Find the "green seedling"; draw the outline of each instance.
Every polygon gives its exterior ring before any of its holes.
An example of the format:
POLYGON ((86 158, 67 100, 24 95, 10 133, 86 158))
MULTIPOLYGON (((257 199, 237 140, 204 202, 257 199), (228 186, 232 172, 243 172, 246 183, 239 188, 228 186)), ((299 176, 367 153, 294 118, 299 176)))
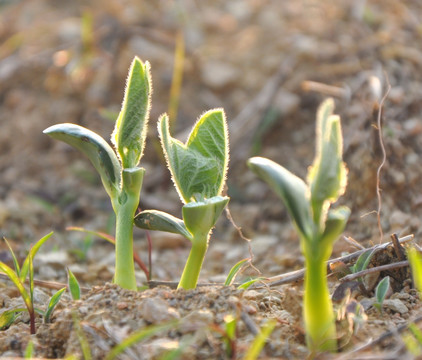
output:
POLYGON ((241 260, 232 267, 227 277, 224 285, 227 286, 228 286, 232 285, 236 277, 240 271, 241 271, 245 264, 249 263, 250 262, 250 258, 246 258, 248 259, 243 259, 241 260))
POLYGON ((34 355, 34 344, 32 340, 30 340, 27 345, 24 354, 24 358, 27 359, 32 359, 34 355))
POLYGON ((260 331, 255 337, 246 354, 243 360, 255 360, 257 359, 269 337, 273 331, 277 323, 277 321, 273 319, 269 319, 264 325, 260 331))
POLYGON ((420 294, 422 294, 422 255, 420 251, 419 251, 414 247, 410 247, 407 252, 408 260, 410 264, 413 280, 414 285, 420 294))
POLYGON ((81 292, 79 283, 78 281, 70 269, 69 268, 67 269, 68 273, 68 288, 71 296, 73 300, 79 300, 81 292))
POLYGON ((112 138, 116 151, 100 136, 92 131, 75 124, 58 124, 50 127, 43 132, 52 137, 65 142, 83 152, 89 159, 99 174, 106 191, 110 197, 113 209, 116 215, 116 258, 114 282, 123 288, 137 290, 133 257, 133 218, 138 207, 142 183, 145 170, 137 166, 143 154, 150 108, 151 82, 149 62, 143 63, 139 58, 135 57, 130 68, 122 107, 116 122, 112 138))
MULTIPOLYGON (((30 334, 36 334, 35 321, 35 315, 36 309, 34 308, 33 297, 34 283, 33 272, 33 259, 35 255, 48 238, 50 238, 53 233, 49 233, 38 241, 30 250, 21 267, 19 264, 12 248, 6 239, 4 239, 8 247, 13 260, 14 269, 2 262, 0 262, 0 271, 4 272, 7 276, 14 284, 18 290, 24 302, 30 318, 30 334), (29 272, 29 289, 27 290, 24 285, 29 272)), ((16 312, 22 309, 15 309, 16 312)))
POLYGON ((344 193, 347 180, 347 172, 342 157, 343 145, 340 120, 339 116, 333 115, 334 102, 331 98, 321 104, 317 113, 316 134, 316 154, 313 164, 308 171, 307 183, 280 165, 266 158, 255 157, 248 160, 249 167, 268 184, 282 199, 299 234, 306 263, 304 301, 304 317, 307 345, 312 352, 319 351, 337 351, 335 319, 327 282, 327 268, 326 263, 332 252, 333 245, 344 229, 351 211, 343 206, 336 209, 331 209, 331 205, 344 193))
POLYGON ((379 282, 375 290, 375 297, 376 301, 373 305, 374 307, 378 309, 379 312, 382 312, 382 307, 390 286, 390 277, 386 276, 379 282))
POLYGON ((225 182, 228 165, 228 135, 225 115, 222 109, 215 109, 204 113, 199 119, 193 128, 185 145, 170 136, 169 121, 167 114, 161 116, 158 123, 158 129, 164 154, 176 188, 184 205, 182 210, 183 220, 163 212, 154 210, 147 210, 140 213, 135 217, 135 224, 140 228, 152 230, 157 230, 180 234, 191 241, 192 247, 179 284, 177 288, 192 289, 196 287, 212 229, 229 201, 228 196, 221 196, 225 182))
POLYGON ((66 287, 64 287, 56 292, 50 299, 43 317, 45 323, 49 323, 51 319, 52 314, 56 306, 60 300, 61 296, 62 296, 66 289, 66 287))

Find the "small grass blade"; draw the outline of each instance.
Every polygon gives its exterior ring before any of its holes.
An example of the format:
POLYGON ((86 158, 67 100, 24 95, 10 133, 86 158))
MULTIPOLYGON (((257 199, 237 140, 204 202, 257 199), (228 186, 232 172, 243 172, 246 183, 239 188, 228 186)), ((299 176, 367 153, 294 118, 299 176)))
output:
POLYGON ((14 252, 12 248, 6 238, 5 237, 3 238, 7 246, 12 257, 15 270, 16 274, 19 276, 20 276, 20 267, 14 252))
POLYGON ((232 285, 237 275, 243 267, 245 263, 249 262, 250 260, 250 258, 246 258, 248 259, 244 259, 235 264, 231 269, 227 277, 224 285, 227 286, 228 286, 232 285))
POLYGON ((408 249, 407 254, 411 269, 414 285, 421 295, 422 291, 422 255, 416 248, 412 247, 408 249))
POLYGON ((15 309, 7 310, 0 314, 0 330, 4 330, 8 328, 12 325, 15 320, 17 316, 17 314, 28 310, 24 308, 17 308, 15 309))
MULTIPOLYGON (((41 238, 38 242, 33 245, 30 251, 32 259, 33 259, 38 251, 41 247, 53 234, 53 232, 50 232, 50 233, 41 238)), ((20 272, 19 277, 22 282, 24 282, 28 273, 29 261, 29 256, 27 256, 21 268, 20 272)))
POLYGON ((254 339, 253 342, 249 348, 244 358, 244 360, 253 360, 257 359, 265 344, 270 334, 271 334, 275 327, 277 322, 273 319, 271 319, 267 321, 267 322, 262 328, 261 330, 254 339))
POLYGON ((251 279, 244 282, 240 285, 239 284, 238 289, 246 290, 247 289, 256 282, 261 281, 266 279, 263 277, 259 277, 257 278, 251 279))
POLYGON ((83 330, 79 319, 77 314, 75 310, 72 313, 72 317, 75 331, 82 351, 83 357, 84 360, 92 360, 92 356, 90 347, 83 330))
POLYGON ((49 323, 51 318, 51 316, 62 295, 66 289, 66 287, 63 288, 59 290, 51 297, 44 315, 44 321, 45 323, 49 323))
POLYGON ((156 325, 152 325, 142 329, 134 333, 113 348, 106 356, 105 360, 112 360, 122 353, 128 348, 141 341, 151 337, 157 334, 162 331, 166 331, 175 327, 179 324, 179 321, 171 321, 167 323, 163 324, 156 325))
POLYGON ((372 249, 374 250, 368 250, 361 254, 352 268, 352 272, 355 273, 365 270, 369 264, 374 254, 376 249, 372 249))
POLYGON ((68 283, 69 291, 73 300, 79 300, 81 291, 80 290, 80 286, 78 281, 70 269, 69 268, 67 269, 68 273, 68 283))

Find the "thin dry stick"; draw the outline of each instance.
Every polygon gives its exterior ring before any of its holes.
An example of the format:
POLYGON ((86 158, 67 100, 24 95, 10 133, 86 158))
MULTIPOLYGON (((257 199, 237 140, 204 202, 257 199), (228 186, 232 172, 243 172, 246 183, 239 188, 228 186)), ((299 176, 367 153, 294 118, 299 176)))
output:
MULTIPOLYGON (((268 286, 272 287, 295 282, 300 281, 304 278, 305 269, 301 269, 295 271, 271 277, 266 280, 268 286)), ((357 251, 353 253, 333 259, 326 261, 327 266, 331 264, 331 263, 342 262, 346 264, 359 257, 363 253, 369 250, 379 249, 377 250, 383 249, 392 244, 392 242, 386 242, 388 243, 378 244, 369 248, 357 251)), ((404 243, 412 240, 415 237, 412 235, 408 235, 399 239, 400 243, 404 243)))
MULTIPOLYGON (((34 284, 41 287, 56 290, 58 290, 64 287, 68 287, 68 285, 63 283, 47 281, 39 280, 34 279, 34 284)), ((8 280, 10 280, 8 276, 4 273, 0 271, 0 278, 8 280)), ((82 292, 83 291, 88 291, 91 289, 86 287, 81 287, 82 292)), ((29 283, 29 280, 26 280, 26 283, 29 283)))
POLYGON ((369 274, 399 268, 409 266, 409 263, 406 259, 405 261, 401 261, 375 267, 363 270, 343 277, 338 281, 342 282, 349 281, 369 274))
POLYGON ((377 217, 378 227, 380 234, 380 243, 382 243, 384 234, 383 233, 381 222, 381 216, 380 216, 382 204, 380 184, 380 177, 381 171, 386 162, 386 152, 383 139, 382 132, 382 126, 381 122, 382 116, 382 110, 387 97, 390 91, 391 86, 388 80, 388 76, 386 74, 387 83, 388 87, 386 92, 380 102, 378 112, 377 121, 379 140, 383 156, 382 161, 377 170, 376 186, 376 190, 378 202, 377 217))

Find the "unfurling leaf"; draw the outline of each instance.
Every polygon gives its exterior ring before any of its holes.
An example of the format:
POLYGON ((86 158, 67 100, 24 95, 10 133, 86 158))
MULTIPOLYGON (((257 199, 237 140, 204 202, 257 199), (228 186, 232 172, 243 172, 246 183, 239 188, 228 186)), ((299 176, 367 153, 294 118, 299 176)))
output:
POLYGON ((161 116, 158 124, 158 129, 167 163, 177 190, 183 202, 186 203, 193 201, 195 194, 200 194, 204 198, 210 198, 221 194, 225 181, 228 165, 228 134, 226 121, 223 109, 215 109, 204 113, 198 120, 188 138, 186 145, 170 136, 168 116, 165 114, 161 116))
POLYGON ((308 187, 303 180, 296 176, 280 165, 268 159, 260 157, 253 157, 248 160, 248 164, 249 168, 270 185, 270 186, 283 201, 288 211, 290 216, 303 237, 307 239, 311 238, 312 228, 312 219, 310 210, 309 193, 308 187))
POLYGON ((73 300, 79 300, 81 291, 80 290, 80 286, 78 281, 71 270, 69 268, 67 269, 68 273, 68 285, 69 291, 73 300))
POLYGON ((185 224, 182 220, 164 212, 159 211, 155 210, 146 210, 137 214, 134 221, 136 226, 143 229, 150 230, 163 231, 182 235, 183 236, 192 241, 192 236, 186 228, 185 224))
POLYGON ((129 71, 123 103, 112 136, 112 140, 116 147, 122 162, 123 168, 133 168, 137 166, 143 154, 150 108, 150 103, 152 87, 151 86, 150 66, 147 61, 144 65, 138 57, 135 57, 132 63, 129 71))
POLYGON ((89 159, 100 175, 103 184, 107 192, 112 199, 116 197, 119 192, 121 179, 121 166, 115 153, 109 144, 100 136, 94 132, 79 125, 65 123, 52 126, 43 131, 44 133, 55 139, 60 140, 78 149, 86 155, 89 159))

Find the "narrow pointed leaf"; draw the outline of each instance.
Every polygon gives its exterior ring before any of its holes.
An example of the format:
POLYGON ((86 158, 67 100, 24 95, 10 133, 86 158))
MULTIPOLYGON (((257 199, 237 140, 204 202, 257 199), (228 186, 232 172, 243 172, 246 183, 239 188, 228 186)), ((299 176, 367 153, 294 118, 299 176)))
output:
POLYGON ((67 269, 68 273, 68 285, 69 291, 73 300, 79 300, 81 291, 80 290, 80 286, 78 281, 70 269, 69 268, 67 269))
POLYGON ((67 287, 64 287, 56 292, 50 299, 45 312, 44 317, 44 321, 45 323, 49 323, 51 318, 51 316, 63 293, 65 292, 66 288, 67 287))
POLYGON ((0 263, 0 271, 4 272, 8 277, 14 284, 18 290, 22 297, 28 309, 28 311, 32 311, 33 308, 32 305, 31 299, 23 284, 19 278, 16 274, 10 267, 5 264, 1 262, 0 263))
POLYGON ((249 168, 265 181, 276 193, 283 201, 291 217, 300 233, 307 239, 310 239, 312 231, 312 220, 310 211, 309 194, 309 189, 302 179, 296 176, 280 165, 268 159, 260 157, 253 157, 248 160, 248 164, 249 168))
POLYGON ((124 98, 121 110, 115 125, 115 129, 112 136, 112 140, 115 145, 123 164, 123 168, 132 168, 137 166, 142 156, 144 147, 147 130, 147 125, 150 111, 151 85, 150 66, 147 61, 144 65, 138 57, 135 57, 129 70, 124 98))
POLYGON ((81 126, 74 124, 65 123, 52 126, 43 131, 44 133, 55 139, 61 140, 79 150, 87 156, 100 175, 103 184, 107 192, 111 198, 116 198, 120 188, 121 166, 115 153, 109 144, 100 136, 94 132, 81 126))
POLYGON ((209 198, 220 195, 224 185, 228 167, 229 150, 228 147, 228 134, 226 121, 223 109, 214 109, 203 114, 196 123, 185 144, 171 137, 169 127, 169 119, 165 113, 159 120, 158 128, 161 142, 168 166, 172 175, 172 179, 181 198, 184 203, 191 202, 195 194, 200 194, 205 198, 209 198))
POLYGON ((152 230, 168 232, 182 235, 183 236, 192 241, 192 236, 186 228, 185 224, 182 220, 164 212, 159 211, 155 210, 146 210, 141 212, 135 217, 134 222, 137 227, 148 230, 152 230))
POLYGON ((250 261, 250 258, 246 258, 241 260, 232 267, 227 277, 224 285, 227 286, 228 286, 232 285, 237 275, 242 268, 243 268, 244 264, 250 261))
POLYGON ((6 238, 3 238, 7 246, 12 257, 15 270, 16 273, 19 277, 20 275, 20 267, 14 252, 12 248, 6 238))
MULTIPOLYGON (((50 233, 46 235, 39 240, 32 246, 30 251, 32 258, 33 259, 38 251, 41 247, 53 234, 53 232, 50 232, 50 233)), ((29 267, 29 253, 22 265, 19 277, 22 283, 23 282, 24 282, 28 273, 29 267)))
POLYGON ((372 258, 376 251, 376 249, 368 249, 368 250, 361 254, 356 261, 356 262, 353 267, 353 273, 356 273, 365 270, 368 266, 372 258))
POLYGON ((407 254, 411 269, 413 281, 414 285, 418 291, 422 294, 422 253, 418 251, 415 247, 411 247, 407 250, 407 254))
POLYGON ((390 286, 390 278, 391 277, 387 276, 380 281, 376 288, 375 293, 376 300, 378 304, 382 305, 387 294, 388 290, 390 286))

